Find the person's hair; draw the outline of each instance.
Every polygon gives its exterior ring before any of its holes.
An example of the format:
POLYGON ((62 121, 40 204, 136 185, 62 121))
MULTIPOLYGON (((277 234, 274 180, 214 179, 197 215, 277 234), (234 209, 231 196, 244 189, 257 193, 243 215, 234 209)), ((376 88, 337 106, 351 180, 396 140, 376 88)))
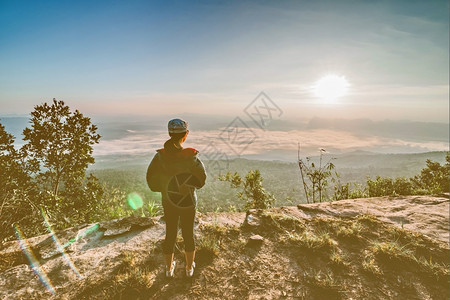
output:
POLYGON ((176 147, 175 148, 175 143, 177 142, 185 136, 186 132, 181 132, 183 133, 169 133, 169 134, 171 138, 164 143, 164 149, 169 152, 172 153, 181 150, 176 147))

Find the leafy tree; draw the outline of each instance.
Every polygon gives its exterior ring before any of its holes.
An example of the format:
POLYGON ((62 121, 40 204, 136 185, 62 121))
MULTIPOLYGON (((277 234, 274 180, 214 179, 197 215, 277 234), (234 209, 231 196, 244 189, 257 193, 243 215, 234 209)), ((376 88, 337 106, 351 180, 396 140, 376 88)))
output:
POLYGON ((246 202, 244 208, 247 209, 253 208, 260 209, 270 208, 274 205, 275 199, 273 195, 267 192, 264 188, 262 184, 263 179, 261 175, 259 170, 250 170, 247 174, 244 181, 241 177, 240 174, 236 172, 232 175, 229 171, 224 175, 219 175, 219 180, 224 181, 230 182, 231 186, 235 188, 243 187, 242 192, 238 192, 238 197, 246 202))
POLYGON ((18 180, 22 174, 22 170, 18 162, 19 155, 18 154, 14 147, 14 137, 6 131, 4 126, 0 123, 0 194, 4 200, 10 196, 12 191, 18 188, 19 185, 18 180))
POLYGON ((14 137, 10 134, 6 132, 4 126, 0 123, 0 225, 2 229, 0 232, 0 242, 9 238, 14 237, 14 233, 13 226, 18 223, 25 225, 24 230, 26 234, 34 233, 37 228, 35 216, 39 213, 39 210, 30 199, 33 194, 34 188, 29 175, 22 162, 22 157, 20 152, 16 151, 14 144, 14 137))
POLYGON ((416 189, 421 190, 427 191, 432 194, 435 193, 449 192, 449 188, 450 180, 449 182, 450 170, 450 159, 449 152, 447 152, 446 157, 446 163, 442 165, 440 163, 432 161, 428 159, 426 162, 427 167, 421 170, 420 174, 411 179, 414 184, 416 189))
POLYGON ((93 153, 93 145, 99 141, 101 135, 97 134, 97 127, 91 123, 90 118, 84 116, 77 110, 71 112, 69 108, 64 102, 53 99, 51 106, 46 103, 36 106, 31 114, 31 128, 27 127, 23 132, 24 138, 27 142, 22 149, 27 158, 27 161, 41 191, 39 203, 43 203, 48 214, 59 221, 58 225, 63 226, 64 222, 90 221, 94 212, 99 204, 97 200, 102 197, 102 189, 94 175, 90 175, 87 179, 85 173, 88 165, 94 163, 93 153))

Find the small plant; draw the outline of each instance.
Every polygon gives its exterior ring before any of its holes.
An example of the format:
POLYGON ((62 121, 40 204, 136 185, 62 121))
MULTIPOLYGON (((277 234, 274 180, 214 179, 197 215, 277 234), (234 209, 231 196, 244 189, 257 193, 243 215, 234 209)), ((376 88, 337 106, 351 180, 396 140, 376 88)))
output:
POLYGON ((275 199, 273 195, 267 192, 264 188, 262 184, 263 179, 261 175, 259 170, 250 170, 247 174, 244 181, 236 171, 233 175, 229 171, 224 175, 219 175, 219 180, 224 181, 230 182, 231 186, 235 188, 242 187, 243 188, 241 192, 238 192, 238 197, 246 202, 244 207, 246 210, 251 208, 260 209, 264 209, 272 207, 274 205, 275 199))
POLYGON ((369 214, 361 214, 363 215, 358 215, 357 218, 358 222, 363 223, 361 224, 373 225, 377 225, 381 224, 381 222, 376 216, 369 214))
POLYGON ((198 239, 196 243, 197 245, 198 251, 203 251, 208 254, 216 256, 220 251, 220 244, 221 244, 220 240, 215 234, 211 233, 205 232, 198 239))
POLYGON ((313 252, 318 250, 329 249, 335 248, 337 246, 337 242, 335 240, 331 239, 328 233, 324 232, 315 233, 310 231, 305 231, 301 234, 293 233, 287 233, 286 240, 291 243, 297 246, 313 252))
POLYGON ((337 236, 345 237, 346 238, 359 236, 361 232, 363 229, 360 223, 356 221, 344 223, 343 224, 337 228, 336 232, 337 236))
POLYGON ((366 188, 361 184, 355 183, 353 183, 353 188, 350 188, 349 191, 348 199, 355 199, 362 198, 366 198, 368 197, 368 193, 366 188))
POLYGON ((124 288, 133 287, 141 289, 150 287, 152 283, 150 272, 148 269, 140 265, 140 263, 137 259, 136 254, 131 252, 125 252, 123 255, 123 259, 120 271, 114 278, 114 282, 118 285, 124 288))
POLYGON ((148 203, 148 212, 150 217, 154 217, 160 215, 162 213, 162 209, 161 205, 160 205, 153 200, 150 200, 148 203))
POLYGON ((297 218, 292 216, 264 211, 261 216, 262 221, 264 226, 272 230, 276 229, 278 231, 285 232, 286 230, 299 232, 304 230, 305 226, 304 222, 297 218))
POLYGON ((308 284, 311 288, 316 297, 314 298, 325 299, 340 299, 342 295, 340 294, 343 290, 343 286, 337 282, 333 275, 330 271, 324 272, 320 270, 313 275, 307 275, 306 280, 308 284))
POLYGON ((228 208, 228 212, 235 213, 233 212, 238 212, 238 210, 236 206, 231 204, 230 204, 228 208))
MULTIPOLYGON (((318 167, 309 157, 306 157, 306 162, 300 158, 300 145, 298 145, 298 163, 300 171, 307 202, 308 204, 311 199, 313 204, 317 201, 322 202, 325 198, 325 192, 329 182, 330 177, 334 182, 339 176, 336 171, 334 174, 335 178, 333 178, 333 174, 332 172, 335 168, 334 164, 330 162, 333 158, 328 161, 327 163, 323 164, 323 153, 326 152, 324 149, 320 149, 319 163, 318 167), (308 179, 309 185, 307 182, 308 179)), ((345 192, 341 187, 340 194, 345 192)))
POLYGON ((362 264, 363 270, 364 270, 369 273, 375 275, 382 275, 383 273, 379 266, 376 263, 376 261, 374 257, 372 256, 366 256, 363 261, 362 264))
POLYGON ((394 189, 393 180, 390 178, 386 178, 378 176, 377 176, 375 180, 370 179, 367 179, 368 192, 369 196, 370 197, 389 196, 393 196, 394 194, 394 189))
POLYGON ((349 264, 341 253, 335 249, 335 250, 332 251, 330 255, 330 262, 337 267, 347 267, 349 264))
POLYGON ((376 242, 372 243, 371 251, 375 256, 379 256, 389 260, 395 259, 401 261, 411 261, 411 259, 414 259, 414 254, 407 246, 403 246, 399 244, 395 241, 389 242, 376 242))
POLYGON ((420 266, 422 271, 425 273, 438 279, 442 278, 447 280, 450 274, 449 268, 450 266, 448 265, 438 263, 433 261, 431 256, 428 260, 424 257, 419 258, 421 259, 416 259, 416 263, 420 266))

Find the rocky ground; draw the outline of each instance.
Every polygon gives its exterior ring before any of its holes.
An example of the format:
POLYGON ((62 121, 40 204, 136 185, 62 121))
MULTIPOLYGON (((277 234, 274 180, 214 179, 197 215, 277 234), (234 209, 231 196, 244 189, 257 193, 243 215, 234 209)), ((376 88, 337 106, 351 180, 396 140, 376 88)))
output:
POLYGON ((246 213, 214 213, 198 216, 196 228, 198 250, 196 260, 197 266, 194 277, 190 279, 184 277, 183 241, 179 239, 175 256, 178 263, 174 279, 165 279, 161 246, 164 235, 164 224, 161 218, 130 218, 77 227, 56 233, 7 243, 0 245, 0 299, 449 299, 449 195, 440 197, 417 196, 376 198, 345 200, 331 203, 309 204, 265 210, 252 210, 246 213))

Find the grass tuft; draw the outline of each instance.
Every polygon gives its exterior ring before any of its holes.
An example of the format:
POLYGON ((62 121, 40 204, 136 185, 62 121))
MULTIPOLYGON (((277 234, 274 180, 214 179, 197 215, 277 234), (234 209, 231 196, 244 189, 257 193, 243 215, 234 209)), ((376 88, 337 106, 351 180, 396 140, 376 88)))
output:
POLYGON ((388 242, 373 242, 370 250, 374 256, 377 256, 389 260, 395 260, 404 262, 408 262, 414 259, 414 253, 405 245, 402 246, 395 241, 388 242))
POLYGON ((274 230, 282 232, 289 231, 304 231, 305 225, 303 221, 295 217, 287 215, 277 213, 273 213, 269 211, 264 211, 261 216, 261 219, 263 226, 272 231, 274 230))
POLYGON ((146 267, 141 266, 142 262, 138 261, 138 257, 135 253, 129 252, 124 252, 123 255, 121 267, 118 273, 114 278, 114 282, 118 287, 122 287, 142 289, 149 288, 152 284, 152 279, 150 272, 150 270, 146 267))
POLYGON ((305 231, 300 234, 296 233, 287 233, 284 239, 288 242, 294 245, 311 251, 326 250, 332 249, 337 246, 337 242, 331 238, 329 234, 326 232, 321 231, 317 233, 310 231, 305 231))
POLYGON ((349 266, 349 262, 347 260, 345 256, 338 251, 337 250, 333 250, 330 255, 330 261, 333 266, 340 268, 345 268, 349 266))
POLYGON ((329 272, 324 272, 320 270, 318 272, 312 275, 306 274, 306 280, 311 289, 313 293, 317 298, 324 299, 340 299, 343 286, 337 282, 332 273, 328 271, 329 272))
POLYGON ((346 222, 341 224, 336 230, 336 233, 338 237, 351 238, 360 236, 361 233, 363 229, 360 223, 356 221, 349 221, 351 222, 346 222))
POLYGON ((418 265, 419 265, 422 272, 429 275, 435 277, 437 280, 442 279, 447 280, 450 275, 450 270, 449 272, 450 267, 449 265, 438 263, 433 261, 431 256, 429 260, 424 257, 420 258, 415 260, 418 265))
POLYGON ((215 256, 220 252, 221 245, 221 241, 219 237, 215 234, 210 232, 204 232, 197 240, 196 245, 197 243, 197 250, 205 253, 208 254, 215 256))
POLYGON ((363 270, 371 274, 376 275, 382 275, 383 273, 383 272, 377 264, 375 259, 373 256, 369 255, 365 257, 362 263, 362 266, 363 270))
POLYGON ((377 225, 381 224, 381 222, 376 216, 368 214, 364 214, 357 216, 357 218, 356 218, 360 223, 368 225, 377 225))

